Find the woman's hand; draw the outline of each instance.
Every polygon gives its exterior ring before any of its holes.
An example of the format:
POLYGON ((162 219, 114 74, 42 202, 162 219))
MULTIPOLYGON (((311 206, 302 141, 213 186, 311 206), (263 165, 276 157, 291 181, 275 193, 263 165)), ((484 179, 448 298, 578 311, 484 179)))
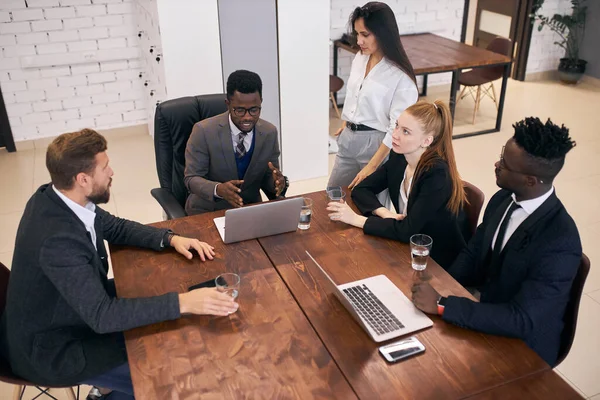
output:
POLYGON ((372 212, 374 213, 372 214, 379 216, 380 218, 387 219, 391 219, 402 220, 407 216, 403 214, 399 214, 395 213, 384 207, 381 207, 372 212))
POLYGON ((352 189, 376 170, 376 167, 372 166, 369 162, 356 176, 347 188, 352 189))
POLYGON ((367 218, 359 215, 354 212, 349 205, 345 203, 335 202, 330 202, 326 210, 331 212, 329 215, 330 219, 336 221, 340 221, 354 226, 359 228, 363 228, 367 218))

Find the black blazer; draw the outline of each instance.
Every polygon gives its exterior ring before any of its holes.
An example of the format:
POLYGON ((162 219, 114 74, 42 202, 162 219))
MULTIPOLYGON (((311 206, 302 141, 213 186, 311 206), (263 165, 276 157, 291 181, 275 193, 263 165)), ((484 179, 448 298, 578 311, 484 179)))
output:
POLYGON ((465 298, 452 296, 448 298, 443 316, 444 320, 465 327, 487 333, 519 338, 523 340, 549 364, 553 367, 557 360, 563 323, 563 318, 573 280, 577 272, 582 255, 580 239, 575 223, 554 193, 531 215, 522 223, 509 239, 501 253, 501 266, 498 272, 490 274, 491 245, 494 235, 511 200, 511 193, 502 189, 492 197, 486 209, 483 222, 478 228, 476 234, 448 271, 463 286, 477 286, 481 293, 481 302, 477 303, 465 298))
POLYGON ((407 205, 407 215, 404 220, 384 219, 372 215, 373 211, 382 206, 376 195, 388 188, 394 207, 398 210, 398 199, 405 170, 408 164, 404 156, 391 151, 388 161, 356 187, 352 192, 352 199, 360 211, 368 218, 363 229, 365 233, 392 239, 407 243, 412 235, 420 233, 429 235, 433 240, 431 257, 444 268, 448 268, 463 248, 470 237, 468 223, 465 213, 462 209, 457 216, 448 210, 447 205, 452 193, 452 184, 447 163, 440 159, 429 170, 425 171, 413 182, 407 205))
POLYGON ((118 218, 97 207, 95 222, 98 251, 94 246, 82 222, 57 195, 49 184, 38 189, 28 202, 19 226, 8 289, 6 308, 2 316, 0 332, 1 347, 15 374, 43 386, 71 386, 104 373, 126 362, 126 355, 119 341, 120 332, 140 326, 178 318, 180 314, 177 292, 148 298, 124 299, 114 297, 107 278, 108 262, 103 239, 112 244, 140 246, 160 250, 163 237, 166 231, 118 218))

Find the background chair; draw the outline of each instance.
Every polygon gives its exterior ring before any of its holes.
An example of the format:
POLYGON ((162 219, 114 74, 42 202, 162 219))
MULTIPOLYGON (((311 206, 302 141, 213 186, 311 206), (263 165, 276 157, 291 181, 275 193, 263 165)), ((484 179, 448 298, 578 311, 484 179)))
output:
MULTIPOLYGON (((493 81, 500 79, 503 75, 503 65, 496 67, 490 67, 476 68, 464 73, 460 74, 458 81, 463 88, 457 100, 457 103, 468 94, 472 96, 475 102, 472 123, 474 124, 477 111, 479 110, 482 94, 486 95, 492 99, 498 109, 498 104, 493 81), (469 88, 469 93, 464 92, 469 88), (473 93, 475 90, 476 94, 473 93)), ((502 54, 510 57, 512 46, 511 40, 503 37, 495 37, 486 48, 496 53, 502 54)))
POLYGON ((172 219, 186 216, 185 207, 188 191, 184 184, 185 154, 186 145, 195 123, 227 111, 225 94, 204 95, 185 97, 166 101, 159 104, 156 108, 154 138, 156 164, 160 187, 151 190, 152 195, 162 207, 168 219, 172 219))
POLYGON ((330 99, 336 112, 337 116, 341 119, 341 115, 337 105, 337 103, 334 96, 334 93, 337 93, 343 87, 344 83, 344 81, 340 78, 336 76, 332 75, 330 75, 329 90, 330 88, 330 99))
POLYGON ((480 189, 468 182, 464 181, 463 180, 463 184, 467 201, 467 204, 465 204, 465 210, 471 231, 473 237, 478 225, 479 218, 485 199, 485 195, 480 189))
MULTIPOLYGON (((17 377, 13 372, 7 360, 0 354, 0 381, 11 384, 16 385, 13 394, 13 400, 18 400, 22 399, 27 386, 35 386, 41 393, 34 398, 37 398, 42 395, 45 395, 53 399, 57 399, 48 392, 51 388, 46 387, 45 389, 33 383, 17 377)), ((0 263, 0 315, 3 313, 6 305, 6 300, 10 271, 6 266, 0 263)), ((77 398, 72 387, 64 387, 68 400, 74 400, 79 398, 79 385, 77 388, 77 398)))
POLYGON ((569 302, 567 305, 563 319, 564 323, 564 327, 561 336, 561 341, 558 359, 555 366, 558 366, 567 356, 571 348, 575 336, 579 307, 584 287, 591 265, 589 258, 584 254, 582 254, 582 258, 575 278, 572 285, 569 302))

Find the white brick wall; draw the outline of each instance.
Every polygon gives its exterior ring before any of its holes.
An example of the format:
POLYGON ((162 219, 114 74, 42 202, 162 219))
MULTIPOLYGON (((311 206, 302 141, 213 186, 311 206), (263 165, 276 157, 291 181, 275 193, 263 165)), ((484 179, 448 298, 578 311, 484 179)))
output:
MULTIPOLYGON (((557 69, 560 58, 564 57, 565 53, 563 49, 554 43, 561 38, 547 27, 544 27, 541 32, 538 32, 538 24, 537 20, 533 28, 527 65, 526 74, 555 70, 557 69)), ((570 12, 571 6, 570 0, 546 0, 539 12, 544 15, 551 16, 555 14, 565 14, 570 12)))
MULTIPOLYGON (((461 32, 464 1, 460 0, 391 0, 386 2, 393 10, 399 27, 400 35, 423 32, 428 32, 459 41, 461 32)), ((331 25, 330 38, 335 41, 348 31, 347 26, 350 15, 355 7, 364 5, 367 1, 345 0, 331 0, 331 25)), ((354 56, 345 50, 338 50, 338 75, 346 82, 350 73, 351 63, 354 56)), ((451 83, 451 73, 438 74, 429 75, 428 85, 432 86, 451 83)), ((342 102, 345 95, 345 86, 338 94, 338 100, 342 102)), ((330 60, 331 68, 333 68, 333 54, 330 60)), ((419 84, 422 78, 418 77, 419 84)))
POLYGON ((136 23, 131 0, 0 0, 0 84, 5 100, 14 138, 18 141, 57 135, 67 131, 89 127, 98 129, 127 126, 146 122, 147 116, 145 96, 145 89, 141 84, 139 74, 144 63, 139 59, 43 68, 22 68, 20 57, 28 55, 43 55, 47 57, 60 57, 69 53, 109 49, 125 56, 139 53, 136 23))

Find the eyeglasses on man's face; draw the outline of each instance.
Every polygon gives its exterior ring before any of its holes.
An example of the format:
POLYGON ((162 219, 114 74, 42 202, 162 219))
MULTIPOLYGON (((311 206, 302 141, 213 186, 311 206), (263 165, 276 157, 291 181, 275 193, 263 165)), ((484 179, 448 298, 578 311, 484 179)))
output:
POLYGON ((244 117, 247 111, 251 115, 249 116, 255 117, 259 115, 261 110, 261 107, 256 106, 251 108, 237 107, 233 108, 233 114, 237 117, 244 117))
POLYGON ((544 182, 541 178, 529 173, 518 171, 508 167, 505 162, 504 157, 505 147, 507 146, 503 146, 500 155, 499 165, 500 169, 506 170, 513 173, 524 175, 532 176, 536 178, 540 183, 544 183, 544 182))

